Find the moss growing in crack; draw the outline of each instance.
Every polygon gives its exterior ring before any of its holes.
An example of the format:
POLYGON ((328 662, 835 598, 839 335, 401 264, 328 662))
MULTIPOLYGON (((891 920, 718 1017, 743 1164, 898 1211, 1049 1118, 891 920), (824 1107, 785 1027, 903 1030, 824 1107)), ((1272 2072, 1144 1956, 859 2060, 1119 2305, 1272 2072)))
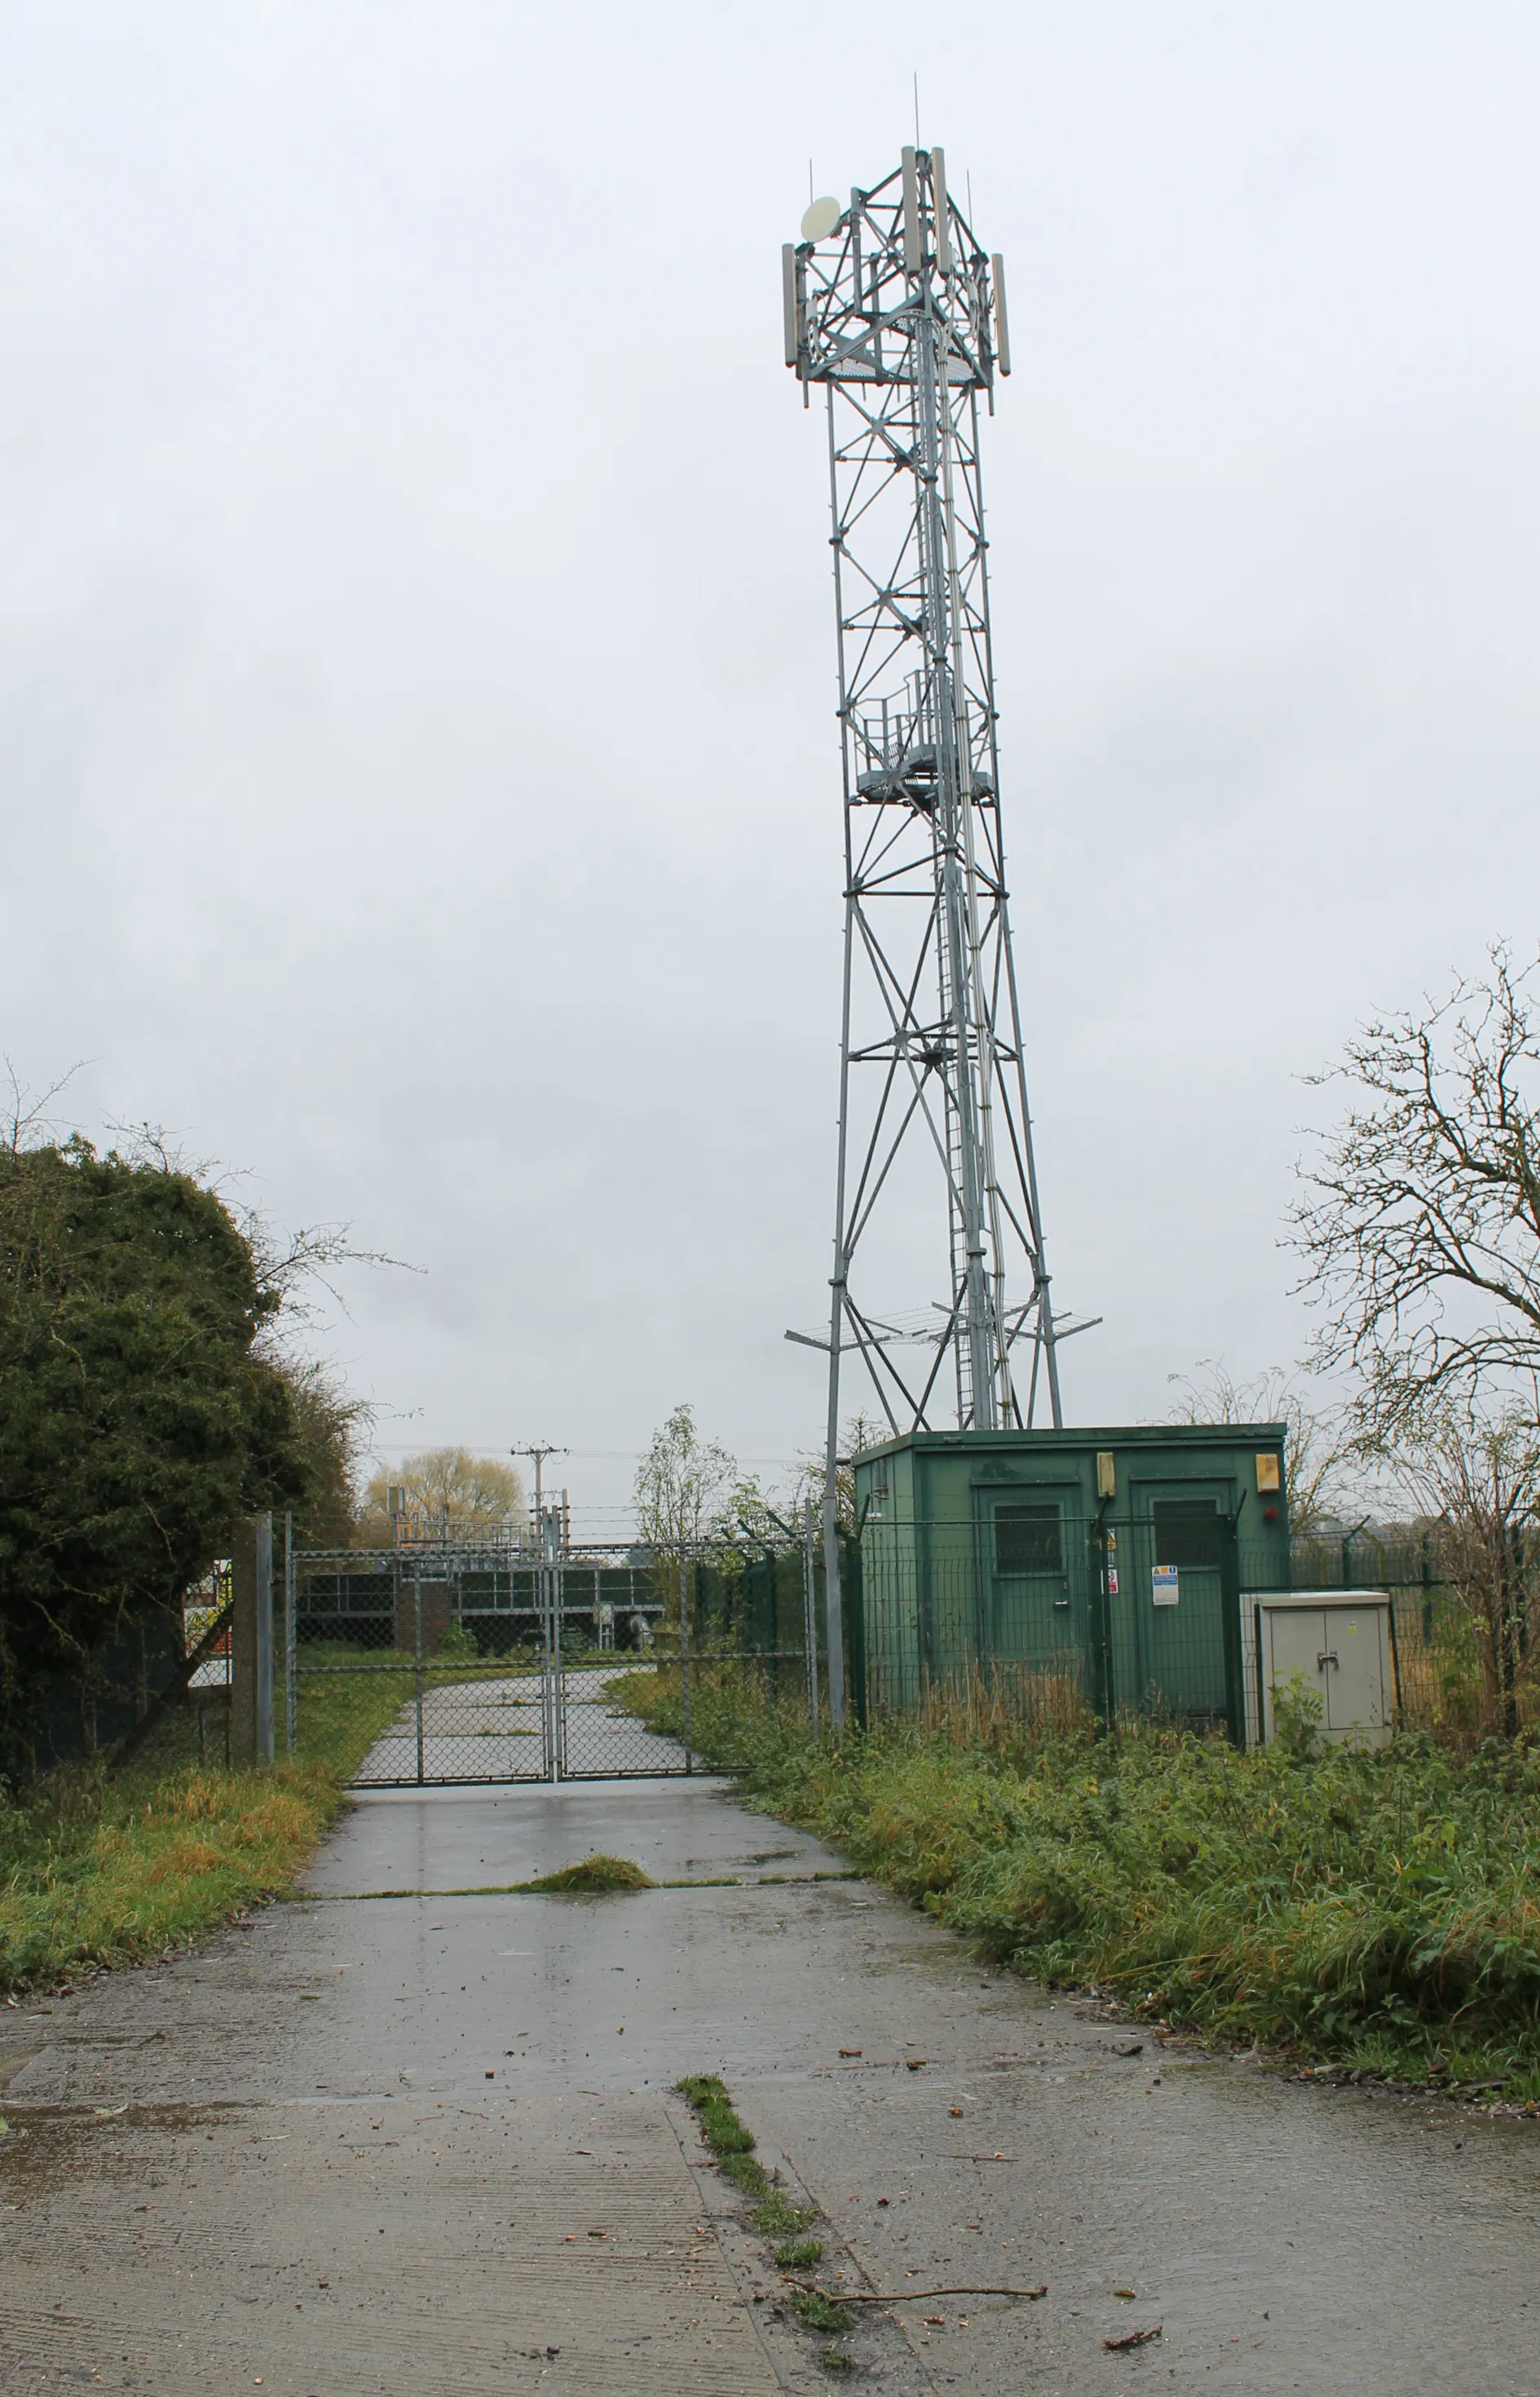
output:
MULTIPOLYGON (((824 2246, 820 2240, 804 2236, 817 2218, 813 2210, 791 2203, 753 2154, 754 2136, 740 2119, 719 2075, 699 2074, 683 2077, 676 2086, 697 2115, 716 2165, 733 2184, 757 2201, 748 2216, 749 2227, 770 2242, 776 2266, 783 2270, 809 2270, 824 2259, 824 2246)), ((812 2331, 828 2335, 843 2332, 850 2327, 851 2315, 819 2291, 803 2289, 789 2297, 791 2310, 812 2331)), ((850 2370, 850 2360, 832 2348, 822 2358, 831 2371, 850 2370)))
POLYGON ((791 2300, 792 2310, 810 2329, 827 2334, 837 2334, 848 2330, 852 2323, 850 2312, 832 2301, 822 2292, 815 2289, 798 2293, 791 2300))
POLYGON ((711 2149, 717 2157, 746 2152, 755 2147, 755 2137, 737 2115, 722 2080, 715 2074, 687 2075, 676 2084, 679 2092, 699 2116, 711 2149))
POLYGON ((778 2189, 771 2188, 748 2217, 750 2228, 770 2240, 787 2240, 810 2229, 817 2217, 812 2209, 797 2206, 778 2189))
POLYGON ((764 2203, 771 2194, 770 2177, 751 2152, 756 2140, 734 2110, 724 2083, 716 2075, 688 2075, 676 2085, 700 2118, 707 2143, 719 2168, 734 2186, 745 2194, 764 2203))

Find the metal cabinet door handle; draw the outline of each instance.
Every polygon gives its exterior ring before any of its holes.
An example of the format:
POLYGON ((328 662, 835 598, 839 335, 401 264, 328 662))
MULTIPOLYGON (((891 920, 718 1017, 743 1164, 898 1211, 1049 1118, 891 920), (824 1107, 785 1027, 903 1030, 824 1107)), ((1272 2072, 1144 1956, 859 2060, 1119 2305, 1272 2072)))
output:
POLYGON ((1318 1666, 1318 1670, 1323 1670, 1328 1664, 1340 1667, 1339 1659, 1336 1652, 1319 1652, 1317 1660, 1318 1666))

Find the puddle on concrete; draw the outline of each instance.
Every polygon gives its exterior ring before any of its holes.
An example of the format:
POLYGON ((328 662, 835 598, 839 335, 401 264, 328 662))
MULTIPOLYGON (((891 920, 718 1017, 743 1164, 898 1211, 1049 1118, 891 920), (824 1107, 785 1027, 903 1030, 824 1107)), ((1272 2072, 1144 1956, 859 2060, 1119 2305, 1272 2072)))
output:
POLYGON ((164 2140, 226 2126, 244 2110, 236 2105, 148 2104, 104 2107, 80 2104, 20 2106, 11 2103, 6 2108, 7 2135, 0 2138, 0 2195, 8 2210, 20 2211, 87 2176, 93 2181, 133 2186, 156 2185, 157 2167, 164 2169, 168 2161, 160 2151, 164 2140))

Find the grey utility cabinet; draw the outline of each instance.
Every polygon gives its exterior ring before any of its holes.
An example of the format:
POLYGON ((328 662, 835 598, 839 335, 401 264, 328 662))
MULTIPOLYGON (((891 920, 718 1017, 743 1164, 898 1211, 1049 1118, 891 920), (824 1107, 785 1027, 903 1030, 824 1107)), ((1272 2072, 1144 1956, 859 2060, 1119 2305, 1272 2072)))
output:
POLYGON ((1334 1744, 1371 1747, 1386 1746, 1392 1734, 1396 1676, 1390 1595, 1385 1591, 1317 1590, 1258 1594, 1241 1608, 1247 1648, 1247 1727, 1250 1741, 1274 1738, 1274 1692, 1288 1689, 1297 1673, 1302 1688, 1320 1700, 1320 1736, 1334 1744))

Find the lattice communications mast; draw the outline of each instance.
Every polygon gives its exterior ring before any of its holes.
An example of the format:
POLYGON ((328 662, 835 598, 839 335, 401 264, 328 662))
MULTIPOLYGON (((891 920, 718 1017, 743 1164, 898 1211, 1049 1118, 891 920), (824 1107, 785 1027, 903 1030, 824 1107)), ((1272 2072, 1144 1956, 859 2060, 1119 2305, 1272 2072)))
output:
POLYGON ((1029 1426, 1043 1399, 1056 1426, 1061 1404, 1007 904, 979 448, 980 401, 1011 368, 1001 259, 986 255, 947 188, 943 151, 904 148, 900 168, 872 190, 813 203, 783 257, 785 359, 804 386, 826 389, 844 789, 846 921, 824 1534, 831 1589, 837 1581, 835 1476, 841 1353, 859 1350, 892 1432, 932 1426, 954 1401, 959 1428, 1029 1426), (936 1226, 931 1287, 895 1313, 861 1282, 875 1224, 917 1211, 936 1226))

